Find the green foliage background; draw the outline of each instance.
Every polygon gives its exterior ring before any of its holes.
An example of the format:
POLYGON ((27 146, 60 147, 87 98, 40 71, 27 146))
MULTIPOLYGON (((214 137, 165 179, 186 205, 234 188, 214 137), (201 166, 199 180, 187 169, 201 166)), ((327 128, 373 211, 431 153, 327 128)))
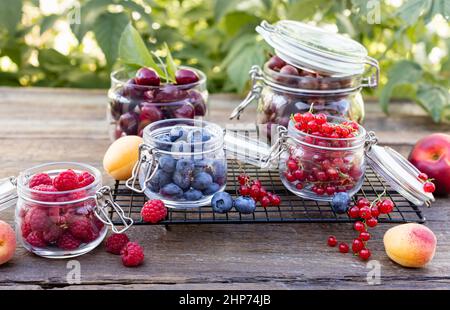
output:
POLYGON ((163 51, 163 43, 167 42, 177 62, 197 67, 209 75, 208 87, 211 92, 244 92, 248 86, 248 71, 252 64, 262 64, 270 52, 269 48, 253 30, 263 19, 273 22, 283 18, 304 21, 314 21, 318 24, 335 24, 340 32, 346 33, 367 47, 370 55, 380 61, 382 86, 372 94, 378 96, 383 109, 387 112, 389 100, 393 96, 413 99, 427 111, 435 122, 450 121, 450 79, 449 38, 430 32, 427 27, 436 15, 442 15, 448 24, 450 12, 450 0, 404 0, 400 7, 392 6, 389 1, 345 0, 90 0, 79 1, 79 16, 72 6, 60 14, 45 15, 40 11, 39 0, 0 0, 0 59, 6 55, 14 64, 13 69, 0 71, 0 85, 99 88, 107 88, 109 84, 109 73, 114 69, 118 51, 118 41, 125 26, 131 21, 144 39, 150 49, 163 51), (81 23, 71 25, 71 31, 78 41, 66 55, 54 50, 53 42, 58 33, 54 28, 56 21, 76 19, 78 16, 81 23), (412 50, 418 43, 422 44, 427 56, 436 46, 446 53, 437 64, 416 57, 412 50), (83 53, 86 38, 90 33, 104 54, 100 56, 83 53), (370 24, 367 20, 371 8, 369 2, 381 7, 381 24, 370 24))

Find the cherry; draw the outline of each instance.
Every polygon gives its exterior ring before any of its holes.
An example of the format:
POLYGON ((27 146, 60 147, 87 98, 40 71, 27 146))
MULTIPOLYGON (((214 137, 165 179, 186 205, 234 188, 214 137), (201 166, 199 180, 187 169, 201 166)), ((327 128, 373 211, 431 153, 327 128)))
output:
POLYGON ((374 217, 372 217, 366 220, 366 222, 367 226, 370 227, 374 227, 378 224, 378 220, 374 217))
POLYGON ((193 119, 195 115, 195 110, 193 106, 189 103, 186 103, 181 106, 173 111, 173 114, 175 118, 184 118, 193 119))
POLYGON ((370 258, 371 254, 370 250, 366 249, 362 249, 358 254, 360 258, 364 260, 368 260, 370 258))
POLYGON ((429 179, 427 174, 424 173, 420 173, 418 176, 419 179, 423 181, 427 181, 429 179))
POLYGON ((176 85, 167 84, 157 91, 156 95, 154 95, 154 102, 160 102, 162 103, 167 102, 171 102, 180 101, 185 99, 189 96, 186 90, 179 89, 176 85))
POLYGON ((140 121, 146 121, 153 122, 161 120, 163 117, 163 115, 161 111, 157 106, 150 103, 143 103, 143 105, 141 108, 141 112, 139 116, 140 121))
POLYGON ((367 206, 365 206, 359 209, 359 217, 364 218, 362 219, 367 219, 371 217, 372 217, 371 211, 369 207, 367 206))
POLYGON ((287 64, 279 57, 275 55, 271 57, 267 63, 268 67, 273 70, 278 71, 287 64))
POLYGON ((294 66, 288 65, 284 65, 280 70, 280 72, 281 74, 297 76, 299 75, 298 72, 298 71, 294 66))
POLYGON ((357 253, 361 251, 364 247, 364 243, 359 239, 354 239, 352 243, 352 251, 355 253, 357 253))
POLYGON ((394 205, 394 203, 389 199, 384 199, 379 206, 379 210, 381 214, 387 214, 393 211, 394 205))
POLYGON ((348 214, 350 218, 358 218, 359 216, 359 208, 355 206, 351 207, 348 211, 348 214))
POLYGON ((356 231, 362 232, 366 230, 364 225, 365 224, 360 221, 356 221, 354 224, 354 226, 353 226, 356 231))
POLYGON ((347 243, 343 243, 343 242, 339 244, 339 251, 342 253, 348 253, 349 249, 349 247, 347 243))
POLYGON ((271 201, 270 201, 269 197, 265 196, 261 198, 260 199, 261 206, 265 208, 270 205, 271 201))
POLYGON ((337 243, 337 240, 335 236, 329 236, 327 242, 328 246, 333 247, 335 247, 337 243))
POLYGON ((279 206, 281 203, 281 199, 278 195, 274 194, 270 197, 271 203, 271 205, 274 206, 279 206))
POLYGON ((119 120, 119 123, 120 129, 128 135, 136 135, 138 132, 138 118, 137 114, 128 112, 123 114, 122 114, 119 120))
POLYGON ((189 97, 188 99, 190 103, 194 106, 196 116, 205 116, 207 108, 204 99, 202 95, 199 91, 194 90, 190 90, 188 95, 189 97))
POLYGON ((156 71, 150 68, 142 67, 137 71, 135 80, 136 84, 140 85, 155 86, 159 86, 160 84, 160 78, 156 72, 156 71))
POLYGON ((249 187, 245 185, 241 185, 239 191, 240 195, 244 196, 248 196, 250 193, 250 189, 249 187))
POLYGON ((180 69, 176 71, 175 75, 176 83, 182 85, 195 83, 195 82, 199 81, 199 77, 198 76, 194 71, 187 69, 180 69))
POLYGON ((362 241, 367 241, 369 240, 371 236, 370 233, 366 232, 360 232, 359 237, 362 241))
POLYGON ((435 191, 435 187, 434 183, 430 182, 426 182, 425 184, 424 182, 423 188, 425 192, 429 193, 433 193, 435 191))

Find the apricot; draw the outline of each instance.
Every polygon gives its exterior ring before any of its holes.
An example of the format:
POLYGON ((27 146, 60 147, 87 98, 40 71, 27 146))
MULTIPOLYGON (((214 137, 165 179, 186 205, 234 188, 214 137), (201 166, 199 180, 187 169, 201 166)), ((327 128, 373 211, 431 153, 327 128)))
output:
POLYGON ((422 267, 432 260, 436 249, 436 237, 432 231, 427 227, 423 225, 414 223, 409 223, 396 226, 386 231, 383 240, 386 252, 389 258, 395 262, 405 267, 410 267, 417 268, 422 267))
POLYGON ((15 252, 16 248, 16 240, 15 233, 11 226, 7 223, 5 222, 0 220, 0 265, 1 265, 9 261, 13 256, 15 252))
POLYGON ((131 177, 133 168, 135 164, 138 160, 139 152, 139 146, 143 141, 142 137, 130 135, 122 137, 112 143, 109 147, 104 156, 103 161, 103 166, 106 172, 112 177, 117 180, 125 180, 131 177))

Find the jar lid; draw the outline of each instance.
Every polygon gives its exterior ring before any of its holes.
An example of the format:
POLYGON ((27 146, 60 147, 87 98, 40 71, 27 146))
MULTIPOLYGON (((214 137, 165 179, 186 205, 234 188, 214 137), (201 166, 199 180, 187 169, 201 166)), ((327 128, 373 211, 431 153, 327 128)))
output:
POLYGON ((281 58, 288 63, 306 70, 320 73, 332 76, 344 76, 362 74, 365 68, 365 64, 373 61, 372 59, 368 60, 367 51, 365 47, 356 41, 338 34, 313 26, 296 21, 286 20, 282 20, 272 25, 265 21, 261 22, 260 26, 256 26, 256 31, 263 36, 266 42, 274 48, 276 54, 281 58))
POLYGON ((395 190, 404 197, 416 205, 430 205, 430 202, 434 201, 433 195, 424 191, 423 187, 423 183, 418 177, 420 171, 411 164, 407 159, 391 148, 386 146, 370 145, 366 150, 366 156, 369 166, 373 169, 395 190))

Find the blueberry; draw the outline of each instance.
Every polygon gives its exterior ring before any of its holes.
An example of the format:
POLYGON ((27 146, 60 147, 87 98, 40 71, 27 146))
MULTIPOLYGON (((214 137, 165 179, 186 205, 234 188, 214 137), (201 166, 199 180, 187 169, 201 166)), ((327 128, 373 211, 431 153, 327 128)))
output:
POLYGON ((159 162, 159 166, 161 170, 168 173, 172 173, 175 171, 176 165, 176 161, 172 156, 168 155, 164 155, 160 157, 159 162))
POLYGON ((155 174, 150 180, 148 184, 149 184, 150 189, 154 192, 159 192, 160 188, 172 182, 171 179, 172 179, 171 174, 167 173, 162 170, 158 170, 155 174))
POLYGON ((213 181, 211 175, 205 172, 201 172, 197 174, 194 177, 192 184, 191 184, 193 188, 200 190, 203 190, 213 183, 213 181))
POLYGON ((332 208, 335 212, 339 214, 343 214, 347 212, 351 199, 348 193, 344 192, 339 192, 335 194, 334 193, 331 204, 332 208))
POLYGON ((186 130, 183 127, 179 126, 175 126, 177 127, 172 128, 169 133, 171 141, 174 142, 180 139, 185 141, 187 134, 186 130))
POLYGON ((196 143, 203 142, 203 131, 200 129, 194 129, 188 132, 186 141, 189 143, 196 143))
POLYGON ((211 161, 207 159, 199 159, 194 161, 194 169, 193 174, 195 175, 201 172, 208 172, 209 174, 210 169, 210 165, 211 161))
POLYGON ((214 195, 211 200, 211 205, 214 212, 221 213, 225 213, 229 211, 233 206, 233 200, 230 194, 225 192, 219 192, 215 194, 214 195))
POLYGON ((184 193, 184 197, 186 200, 193 201, 199 200, 203 197, 203 193, 201 191, 193 189, 190 189, 184 193))
POLYGON ((156 144, 157 148, 162 150, 169 151, 171 150, 171 142, 169 134, 164 134, 157 137, 157 142, 156 144))
POLYGON ((181 198, 183 194, 183 190, 180 187, 173 183, 170 183, 161 188, 160 193, 161 195, 172 198, 181 198))
POLYGON ((194 167, 194 162, 190 159, 183 159, 185 158, 178 160, 177 164, 176 165, 176 171, 182 174, 192 174, 195 166, 194 167))
POLYGON ((191 185, 191 175, 189 174, 183 174, 177 171, 177 172, 174 173, 173 178, 173 182, 182 189, 185 190, 189 189, 189 188, 191 185))
POLYGON ((214 182, 219 184, 220 185, 224 185, 226 181, 226 164, 224 160, 214 160, 212 164, 212 174, 213 180, 214 182))
POLYGON ((245 214, 253 213, 254 212, 256 208, 256 204, 254 200, 253 199, 249 197, 240 196, 235 200, 234 205, 237 211, 238 211, 245 214))
POLYGON ((211 183, 207 188, 203 190, 203 194, 206 195, 211 195, 219 191, 220 187, 220 185, 216 183, 211 183))

